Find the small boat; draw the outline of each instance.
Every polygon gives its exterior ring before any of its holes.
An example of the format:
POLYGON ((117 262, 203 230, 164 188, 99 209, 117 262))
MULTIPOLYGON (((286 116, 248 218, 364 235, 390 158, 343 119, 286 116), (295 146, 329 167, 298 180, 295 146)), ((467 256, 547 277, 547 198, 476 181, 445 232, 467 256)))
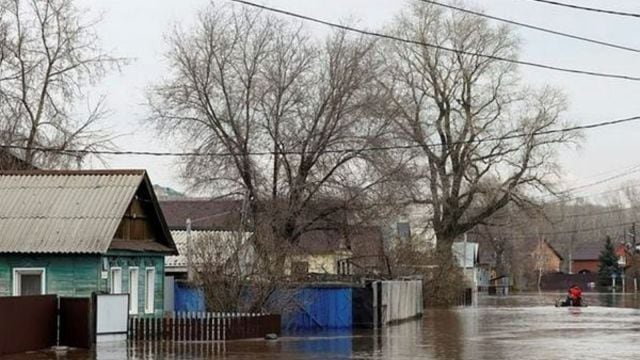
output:
POLYGON ((557 307, 587 307, 588 305, 584 299, 581 299, 580 304, 579 306, 577 305, 573 305, 573 304, 569 299, 565 298, 561 298, 556 301, 555 306, 557 307))

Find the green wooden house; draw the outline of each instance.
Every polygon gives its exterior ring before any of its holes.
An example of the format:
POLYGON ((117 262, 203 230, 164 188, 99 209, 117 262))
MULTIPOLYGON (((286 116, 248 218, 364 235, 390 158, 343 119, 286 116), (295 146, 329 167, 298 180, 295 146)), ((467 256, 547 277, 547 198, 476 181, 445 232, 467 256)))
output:
POLYGON ((61 296, 89 296, 93 293, 130 293, 130 314, 142 316, 154 316, 163 314, 164 284, 164 256, 178 254, 159 206, 150 181, 145 170, 58 171, 30 170, 26 171, 0 171, 0 296, 12 296, 42 294, 57 294, 61 296))

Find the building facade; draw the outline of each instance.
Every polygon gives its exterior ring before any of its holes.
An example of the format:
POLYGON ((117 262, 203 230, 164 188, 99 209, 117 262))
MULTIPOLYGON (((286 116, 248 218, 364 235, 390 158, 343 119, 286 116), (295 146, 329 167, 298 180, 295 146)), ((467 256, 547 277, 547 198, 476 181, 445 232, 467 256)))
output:
POLYGON ((95 293, 128 293, 130 297, 130 313, 136 315, 162 315, 163 309, 164 256, 176 253, 176 249, 157 202, 149 179, 144 170, 74 171, 34 171, 0 172, 0 236, 0 296, 51 294, 85 297, 95 293))

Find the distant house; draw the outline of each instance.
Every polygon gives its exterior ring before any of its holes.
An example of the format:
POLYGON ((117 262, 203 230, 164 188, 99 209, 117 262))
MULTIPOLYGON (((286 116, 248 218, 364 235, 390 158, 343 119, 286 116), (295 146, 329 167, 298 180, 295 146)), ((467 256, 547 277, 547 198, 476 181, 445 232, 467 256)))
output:
POLYGON ((549 242, 545 239, 538 240, 530 239, 526 243, 530 249, 528 252, 532 258, 533 270, 540 273, 556 273, 560 271, 563 258, 549 242))
POLYGON ((452 246, 452 252, 459 268, 463 268, 463 273, 468 284, 475 288, 481 283, 480 275, 481 269, 479 266, 479 244, 476 242, 454 242, 452 246))
POLYGON ((387 241, 391 248, 400 244, 411 244, 415 249, 425 251, 435 248, 436 244, 436 238, 430 222, 432 215, 429 208, 423 205, 408 205, 401 210, 396 218, 390 219, 387 229, 387 241))
MULTIPOLYGON (((599 269, 599 257, 604 245, 596 246, 591 246, 586 246, 577 248, 572 255, 571 262, 571 273, 596 273, 599 269)), ((631 265, 632 256, 624 245, 620 244, 615 247, 615 252, 618 257, 618 264, 625 268, 631 265)))
MULTIPOLYGON (((179 255, 167 257, 165 261, 167 269, 167 274, 173 276, 177 279, 186 279, 188 270, 188 244, 187 219, 191 224, 192 261, 201 263, 204 256, 209 264, 221 266, 227 263, 235 256, 241 255, 239 259, 243 264, 244 272, 248 272, 249 263, 253 260, 253 248, 250 241, 252 233, 243 230, 241 226, 241 218, 242 200, 226 200, 182 198, 160 201, 160 204, 178 249, 179 255)), ((202 264, 192 264, 200 266, 202 264)))
MULTIPOLYGON (((195 268, 205 266, 215 266, 221 268, 225 266, 235 272, 239 272, 239 276, 247 276, 251 275, 254 257, 254 248, 251 242, 252 232, 215 231, 201 230, 192 230, 191 235, 191 266, 195 268)), ((178 250, 178 255, 170 256, 165 258, 166 274, 177 279, 187 279, 189 262, 188 254, 189 234, 184 230, 172 230, 171 233, 178 250)))
POLYGON ((384 244, 382 231, 379 227, 359 226, 345 226, 340 230, 314 230, 304 233, 299 240, 299 244, 295 246, 288 261, 291 274, 301 275, 309 273, 314 274, 348 275, 361 274, 379 274, 387 272, 386 261, 384 255, 384 244))
MULTIPOLYGON (((384 240, 382 230, 378 227, 327 224, 327 229, 308 231, 301 235, 299 242, 292 250, 287 262, 288 273, 300 274, 357 274, 386 272, 386 262, 384 256, 384 240)), ((206 234, 223 250, 229 246, 229 240, 247 237, 250 233, 242 231, 242 216, 243 204, 242 200, 196 199, 175 199, 159 202, 162 208, 170 228, 174 233, 179 247, 185 237, 187 218, 191 221, 192 234, 199 236, 206 234), (181 231, 180 235, 174 231, 181 231)), ((185 262, 186 245, 179 258, 167 258, 167 269, 181 269, 177 264, 185 262)), ((344 216, 341 212, 338 216, 344 216)))
POLYGON ((161 315, 163 310, 164 272, 164 256, 176 254, 176 248, 157 201, 149 178, 144 170, 32 171, 0 172, 0 282, 0 296, 17 295, 56 294, 64 296, 88 296, 94 293, 130 293, 130 314, 161 315))

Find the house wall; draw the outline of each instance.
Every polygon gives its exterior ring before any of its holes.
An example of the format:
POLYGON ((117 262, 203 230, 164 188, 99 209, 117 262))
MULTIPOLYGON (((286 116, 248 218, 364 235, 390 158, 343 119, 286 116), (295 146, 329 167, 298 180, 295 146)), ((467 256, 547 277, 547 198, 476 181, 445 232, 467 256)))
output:
POLYGON ((339 253, 317 254, 299 255, 291 256, 287 265, 289 274, 291 271, 291 262, 308 262, 308 273, 329 274, 338 274, 338 260, 349 259, 351 255, 347 253, 339 253))
POLYGON ((153 254, 142 254, 126 252, 113 252, 113 251, 100 258, 101 265, 104 257, 108 264, 107 278, 100 281, 100 291, 109 292, 109 288, 111 273, 111 268, 116 267, 121 268, 122 274, 122 291, 127 293, 130 286, 129 269, 133 267, 138 267, 138 316, 159 316, 163 315, 164 307, 164 256, 153 254), (155 268, 154 297, 154 313, 145 313, 146 277, 146 268, 155 268))
POLYGON ((11 296, 13 292, 13 268, 45 268, 45 291, 49 294, 56 294, 64 296, 90 296, 92 292, 97 290, 99 279, 99 255, 54 255, 0 254, 0 296, 11 296))
POLYGON ((153 254, 145 255, 137 253, 117 252, 102 256, 98 255, 63 255, 43 254, 39 255, 13 254, 0 254, 0 296, 11 296, 13 292, 13 268, 45 268, 45 290, 47 294, 56 294, 62 296, 88 297, 94 292, 110 292, 111 267, 120 267, 122 271, 122 291, 126 293, 129 288, 129 267, 138 267, 138 315, 158 316, 163 314, 164 300, 164 256, 153 254), (145 271, 146 267, 153 267, 155 271, 154 298, 154 313, 145 314, 144 310, 145 290, 145 271), (107 261, 107 271, 103 273, 103 258, 107 261))
MULTIPOLYGON (((559 272, 562 259, 552 250, 546 242, 541 245, 537 247, 533 255, 536 262, 540 261, 542 262, 541 266, 542 272, 546 273, 553 272, 559 272)), ((535 267, 537 271, 540 265, 536 264, 535 267)))
POLYGON ((575 273, 579 273, 580 271, 587 270, 593 273, 598 272, 599 262, 598 260, 574 260, 573 263, 572 268, 572 272, 575 273))

